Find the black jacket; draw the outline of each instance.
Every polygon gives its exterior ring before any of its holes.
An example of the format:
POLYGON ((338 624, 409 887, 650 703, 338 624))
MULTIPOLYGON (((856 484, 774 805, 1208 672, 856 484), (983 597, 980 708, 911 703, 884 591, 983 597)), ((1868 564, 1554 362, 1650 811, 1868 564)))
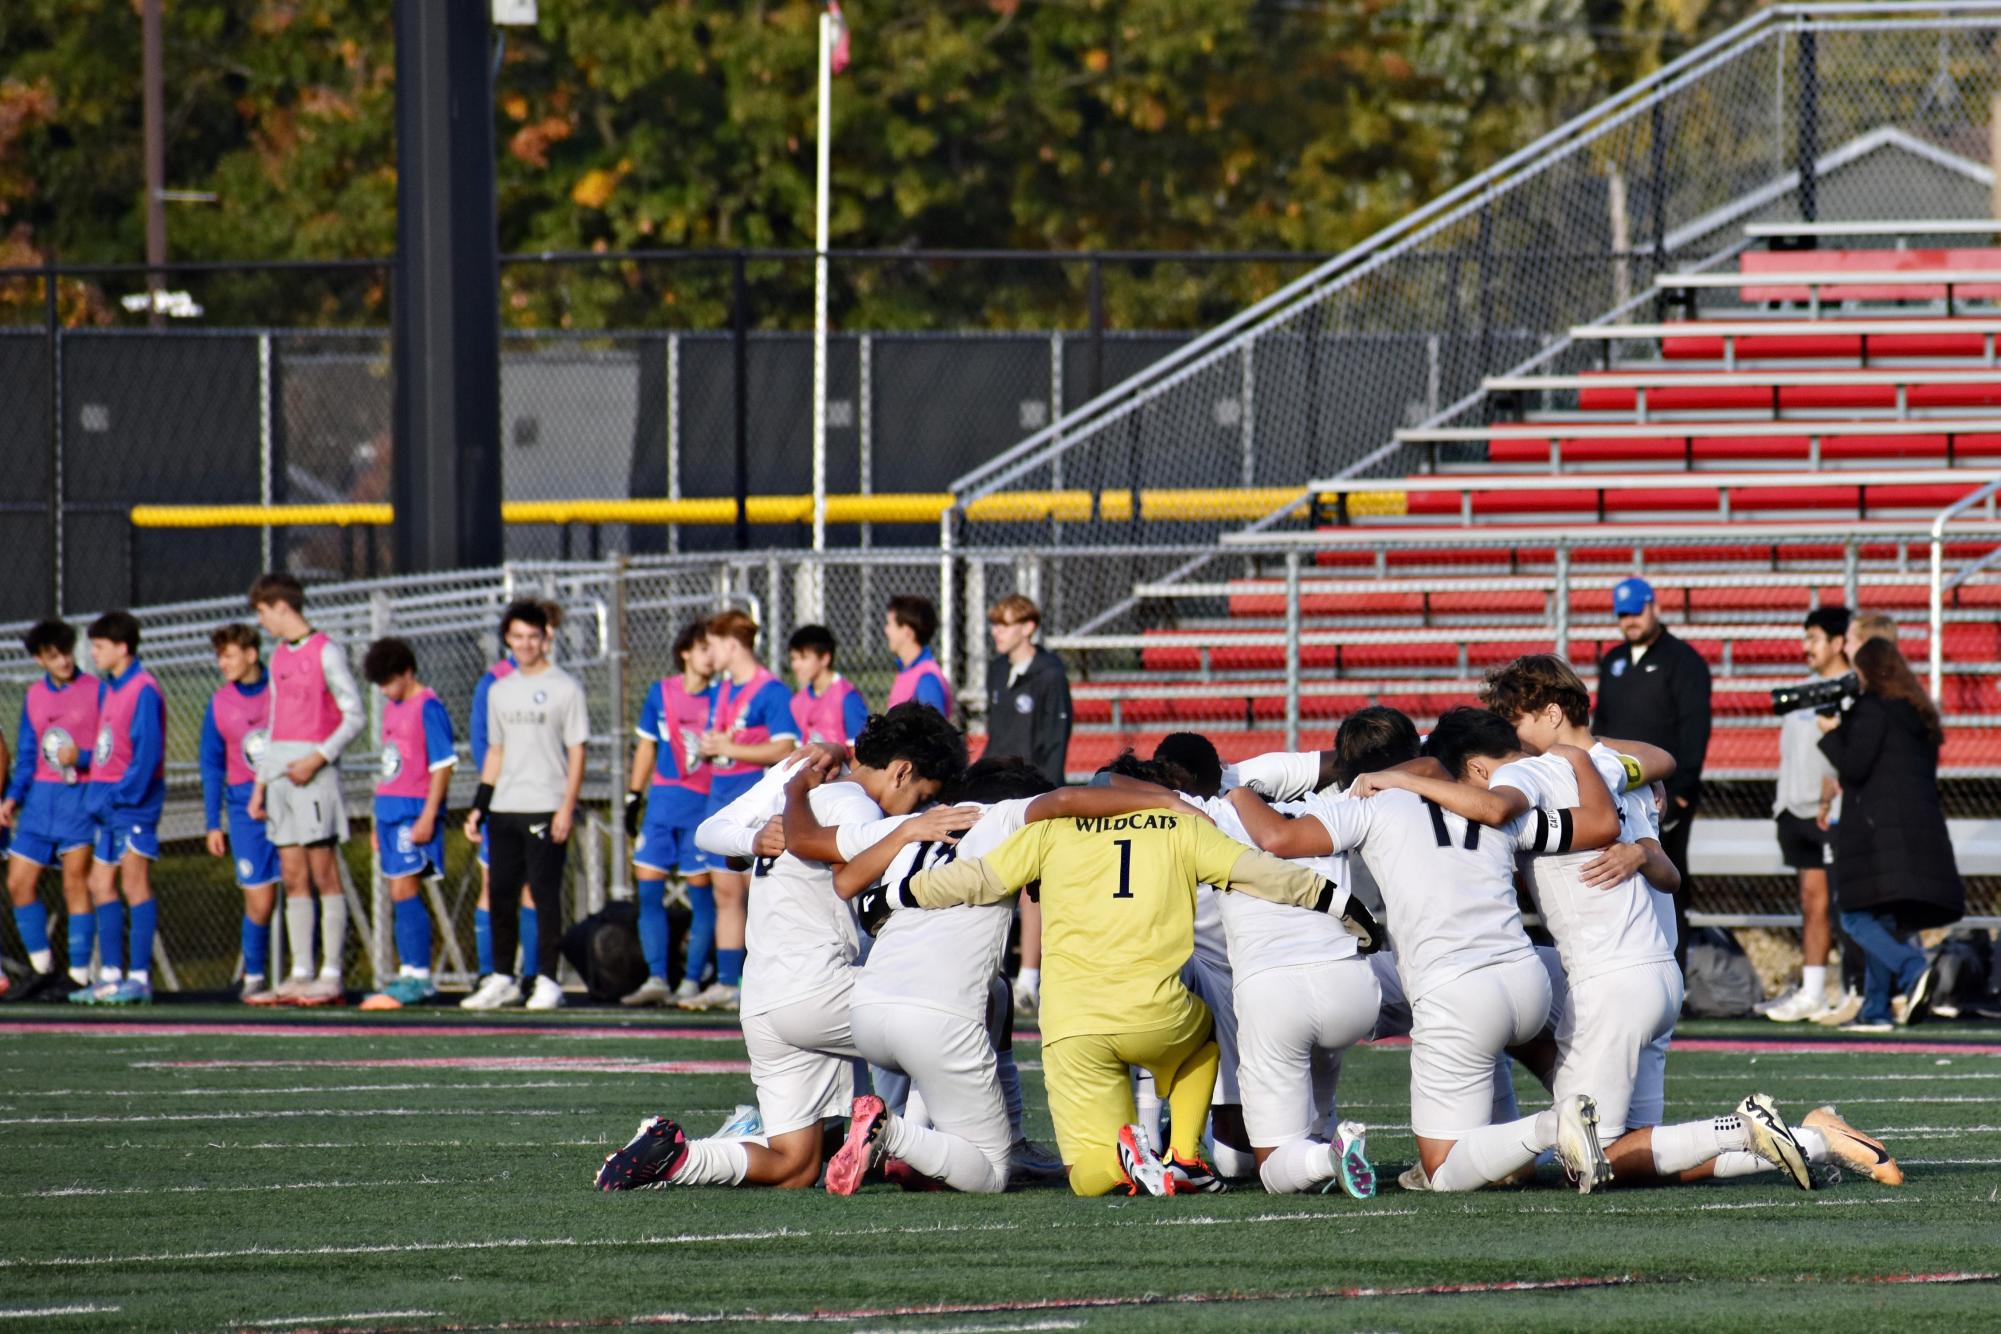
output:
POLYGON ((1893 911, 1907 929, 1943 926, 1959 919, 1964 913, 1964 890, 1956 865, 1936 781, 1938 754, 1914 708, 1905 701, 1865 693, 1846 711, 1841 726, 1821 738, 1819 746, 1836 769, 1842 788, 1841 818, 1835 830, 1834 884, 1839 909, 1893 911))
POLYGON ((1605 736, 1646 742, 1669 751, 1676 763, 1676 772, 1665 785, 1669 796, 1682 798, 1691 809, 1700 802, 1702 771, 1711 730, 1711 675, 1707 664, 1695 649, 1665 629, 1637 662, 1631 659, 1629 646, 1622 642, 1601 657, 1598 667, 1598 698, 1591 730, 1605 736))
POLYGON ((1011 662, 1004 656, 993 657, 988 665, 987 744, 984 754, 993 757, 1014 756, 1027 759, 1051 781, 1060 784, 1064 781, 1067 750, 1072 728, 1070 694, 1064 665, 1054 653, 1039 647, 1020 677, 1010 685, 1011 662))

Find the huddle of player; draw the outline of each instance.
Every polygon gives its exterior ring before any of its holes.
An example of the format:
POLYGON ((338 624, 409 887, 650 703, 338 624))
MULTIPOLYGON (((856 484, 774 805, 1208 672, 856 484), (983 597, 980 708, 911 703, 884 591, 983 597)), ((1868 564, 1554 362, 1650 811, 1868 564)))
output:
POLYGON ((1341 1054, 1363 1038, 1410 1035, 1410 1118, 1420 1161, 1400 1179, 1407 1189, 1455 1192, 1526 1179, 1550 1152, 1579 1189, 1777 1172, 1812 1190, 1833 1162, 1889 1185, 1903 1179, 1886 1149, 1822 1106, 1791 1126, 1762 1092, 1702 1121, 1665 1125, 1664 1060, 1681 999, 1669 898, 1680 885, 1658 842, 1657 788, 1673 762, 1652 747, 1591 737, 1586 688, 1562 660, 1540 655, 1490 672, 1481 709, 1450 709, 1424 739, 1399 711, 1370 707, 1343 721, 1332 752, 1269 755, 1226 768, 1204 737, 1178 733, 1148 762, 1125 756, 1092 787, 1054 789, 1020 761, 990 758, 965 769, 959 733, 933 711, 907 705, 870 720, 847 757, 838 746, 805 746, 695 828, 699 848, 753 870, 743 1020, 757 1102, 705 1140, 656 1115, 597 1171, 599 1189, 752 1184, 851 1192, 877 1172, 908 1187, 995 1192, 1020 1173, 1020 1098, 1007 1045, 1007 988, 997 980, 1015 894, 1037 896, 1043 916, 1042 1061, 1062 1166, 1076 1194, 1210 1192, 1253 1173, 1271 1193, 1340 1189, 1364 1199, 1376 1190, 1363 1126, 1338 1114, 1341 1054), (1531 1117, 1516 1111, 1510 1063, 1517 1059, 1550 1088, 1554 1105, 1531 1117), (1166 1145, 1137 1109, 1133 1072, 1143 1072, 1172 1115, 1166 1145), (1517 905, 1520 874, 1556 947, 1532 945, 1517 905))

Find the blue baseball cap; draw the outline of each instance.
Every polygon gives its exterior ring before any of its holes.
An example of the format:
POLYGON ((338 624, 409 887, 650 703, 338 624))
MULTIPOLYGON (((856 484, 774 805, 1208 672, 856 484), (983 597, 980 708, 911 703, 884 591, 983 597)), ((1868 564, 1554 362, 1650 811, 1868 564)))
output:
POLYGON ((1655 600, 1654 590, 1645 579, 1633 577, 1620 581, 1613 590, 1613 607, 1616 615, 1633 615, 1642 612, 1647 605, 1655 600))

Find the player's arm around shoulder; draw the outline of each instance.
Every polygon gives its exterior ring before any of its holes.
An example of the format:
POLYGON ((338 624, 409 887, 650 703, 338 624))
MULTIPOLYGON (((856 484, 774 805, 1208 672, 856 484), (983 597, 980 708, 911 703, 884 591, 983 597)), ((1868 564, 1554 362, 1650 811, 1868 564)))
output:
POLYGON ((1531 795, 1505 783, 1483 788, 1453 779, 1435 759, 1419 758, 1383 771, 1360 775, 1350 789, 1350 795, 1364 799, 1386 790, 1405 790, 1447 811, 1475 823, 1499 828, 1530 810, 1534 804, 1531 795))
POLYGON ((1572 815, 1571 850, 1599 849, 1617 840, 1620 830, 1618 808, 1587 752, 1574 746, 1560 744, 1550 747, 1549 755, 1569 763, 1575 775, 1579 802, 1572 815))
POLYGON ((982 858, 963 858, 919 872, 900 889, 907 906, 931 908, 994 903, 1041 878, 1048 851, 1048 832, 1053 826, 1045 821, 1026 825, 982 858))

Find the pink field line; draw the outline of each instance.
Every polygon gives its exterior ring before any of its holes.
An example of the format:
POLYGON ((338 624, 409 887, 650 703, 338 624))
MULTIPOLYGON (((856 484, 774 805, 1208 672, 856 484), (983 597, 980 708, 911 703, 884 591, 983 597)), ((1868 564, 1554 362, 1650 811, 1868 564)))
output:
POLYGON ((596 1039, 622 1037, 707 1041, 742 1041, 737 1028, 680 1028, 633 1026, 538 1025, 306 1023, 286 1022, 142 1023, 85 1021, 46 1023, 18 1022, 0 1023, 0 1037, 42 1034, 117 1037, 197 1037, 201 1036, 248 1037, 529 1037, 580 1036, 596 1039))
POLYGON ((494 1072, 529 1072, 557 1070, 582 1073, 713 1074, 748 1074, 750 1065, 744 1060, 647 1061, 599 1057, 545 1055, 535 1056, 371 1058, 290 1060, 232 1060, 226 1059, 160 1062, 154 1068, 189 1069, 291 1069, 314 1068, 347 1069, 452 1069, 494 1072))

